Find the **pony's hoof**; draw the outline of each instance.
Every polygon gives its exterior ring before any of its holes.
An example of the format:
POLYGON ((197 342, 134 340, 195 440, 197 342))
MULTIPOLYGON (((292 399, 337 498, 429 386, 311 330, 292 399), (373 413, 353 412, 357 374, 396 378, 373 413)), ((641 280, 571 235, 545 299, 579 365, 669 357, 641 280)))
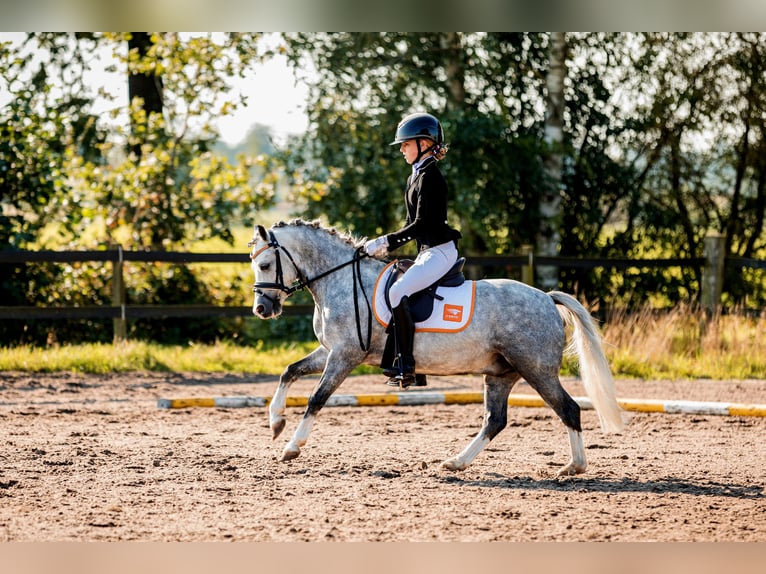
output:
POLYGON ((286 426, 286 422, 284 418, 271 422, 272 438, 275 439, 280 435, 286 426))
POLYGON ((452 458, 442 462, 440 466, 445 470, 456 471, 460 471, 464 470, 468 465, 456 458, 452 458))
POLYGON ((578 465, 571 461, 569 464, 563 467, 558 471, 557 476, 573 476, 577 474, 581 474, 585 472, 586 468, 584 465, 578 465))
POLYGON ((292 460, 298 457, 300 453, 300 448, 293 449, 285 448, 282 454, 281 462, 284 462, 292 460))

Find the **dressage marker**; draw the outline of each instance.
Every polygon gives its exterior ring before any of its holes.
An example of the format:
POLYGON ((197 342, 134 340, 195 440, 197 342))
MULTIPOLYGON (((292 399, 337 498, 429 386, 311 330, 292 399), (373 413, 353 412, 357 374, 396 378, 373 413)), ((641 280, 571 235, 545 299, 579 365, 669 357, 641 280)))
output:
MULTIPOLYGON (((749 404, 703 401, 640 399, 617 399, 618 404, 626 411, 729 416, 745 416, 766 417, 766 404, 749 404)), ((405 392, 401 393, 343 395, 332 395, 324 406, 330 407, 351 406, 406 406, 464 404, 483 403, 483 392, 440 393, 436 392, 405 392)), ((199 407, 230 408, 265 407, 270 404, 272 397, 264 396, 230 396, 232 397, 160 399, 156 402, 159 409, 178 409, 199 407)), ((511 395, 508 399, 508 406, 527 407, 545 407, 545 402, 537 395, 511 395)), ((309 400, 308 396, 286 397, 286 407, 306 407, 309 400)), ((582 409, 590 410, 594 408, 591 401, 586 397, 572 397, 582 409)))

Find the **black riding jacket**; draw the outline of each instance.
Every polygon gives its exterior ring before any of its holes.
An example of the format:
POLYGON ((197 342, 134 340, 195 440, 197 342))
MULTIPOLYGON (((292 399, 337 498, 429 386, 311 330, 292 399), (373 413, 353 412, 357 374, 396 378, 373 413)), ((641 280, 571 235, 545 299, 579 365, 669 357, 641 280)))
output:
POLYGON ((442 244, 452 240, 456 242, 462 236, 460 232, 450 226, 447 220, 447 208, 448 190, 446 181, 438 167, 435 158, 428 158, 416 173, 410 176, 405 194, 405 201, 407 209, 406 225, 401 229, 387 235, 389 252, 415 239, 418 251, 430 247, 442 244))

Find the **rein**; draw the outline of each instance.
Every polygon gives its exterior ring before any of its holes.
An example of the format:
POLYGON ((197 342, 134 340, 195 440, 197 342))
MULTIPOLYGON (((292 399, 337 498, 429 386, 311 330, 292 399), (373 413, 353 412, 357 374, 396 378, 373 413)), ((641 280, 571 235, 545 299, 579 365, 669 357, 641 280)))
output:
MULTIPOLYGON (((262 289, 274 289, 284 292, 287 298, 294 293, 307 287, 312 283, 333 273, 349 265, 353 265, 352 269, 354 304, 357 333, 360 346, 363 351, 367 352, 370 348, 372 325, 372 309, 361 278, 361 260, 369 256, 361 247, 357 248, 352 259, 323 272, 309 279, 298 267, 289 251, 283 246, 279 244, 273 232, 269 230, 269 242, 263 247, 249 256, 253 261, 260 253, 269 248, 274 248, 276 255, 276 282, 253 282, 253 292, 275 303, 276 299, 262 291, 262 289), (284 252, 299 277, 289 287, 284 284, 284 279, 280 251, 284 252), (361 289, 367 308, 367 325, 366 342, 362 335, 361 321, 359 307, 358 289, 361 289)), ((250 241, 247 246, 252 246, 255 241, 250 241)))

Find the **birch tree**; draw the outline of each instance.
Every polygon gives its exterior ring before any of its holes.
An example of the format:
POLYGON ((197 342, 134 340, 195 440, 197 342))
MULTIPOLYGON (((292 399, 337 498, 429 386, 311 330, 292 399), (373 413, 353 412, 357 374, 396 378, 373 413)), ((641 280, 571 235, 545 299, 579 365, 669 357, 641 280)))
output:
MULTIPOLYGON (((565 106, 564 85, 567 74, 567 43, 565 34, 561 32, 551 33, 549 67, 546 77, 546 111, 544 131, 544 151, 542 159, 545 173, 545 185, 541 187, 540 202, 540 227, 536 239, 536 253, 545 256, 555 256, 559 254, 561 216, 562 172, 564 149, 564 128, 563 117, 565 106)), ((537 280, 543 290, 550 290, 559 287, 558 266, 540 265, 537 269, 537 280)))

